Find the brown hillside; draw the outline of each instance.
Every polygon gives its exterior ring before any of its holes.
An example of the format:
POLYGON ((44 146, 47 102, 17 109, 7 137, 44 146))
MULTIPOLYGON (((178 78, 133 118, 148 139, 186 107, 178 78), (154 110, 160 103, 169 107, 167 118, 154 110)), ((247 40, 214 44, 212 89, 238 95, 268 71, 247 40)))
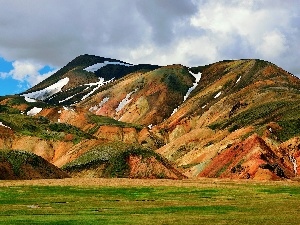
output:
POLYGON ((70 177, 68 174, 50 163, 41 157, 34 154, 22 151, 0 151, 0 180, 12 180, 19 179, 23 180, 36 179, 55 179, 66 178, 70 177))

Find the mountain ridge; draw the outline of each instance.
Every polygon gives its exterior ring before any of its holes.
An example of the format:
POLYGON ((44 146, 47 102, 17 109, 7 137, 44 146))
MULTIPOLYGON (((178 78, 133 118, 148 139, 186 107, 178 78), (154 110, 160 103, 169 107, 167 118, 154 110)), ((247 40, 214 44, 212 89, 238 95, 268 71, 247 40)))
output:
MULTIPOLYGON (((84 55, 76 58, 48 79, 18 96, 8 96, 0 98, 0 120, 6 133, 2 136, 8 137, 18 143, 30 142, 24 150, 30 151, 42 156, 52 163, 62 167, 94 152, 97 146, 117 146, 109 149, 113 152, 118 148, 123 149, 117 142, 123 142, 125 153, 133 144, 135 149, 145 149, 137 153, 120 159, 126 168, 125 176, 159 178, 157 167, 164 171, 163 177, 175 178, 170 171, 181 171, 182 176, 176 175, 176 179, 186 177, 212 177, 240 179, 296 179, 300 171, 297 163, 300 159, 300 149, 288 146, 298 146, 300 131, 300 80, 296 77, 272 63, 262 60, 254 59, 226 60, 203 66, 189 67, 178 64, 160 66, 143 64, 135 66, 122 61, 94 56, 84 55), (157 168, 153 170, 139 170, 146 167, 157 168), (41 149, 33 140, 44 145, 41 149), (25 126, 16 126, 22 120, 25 126), (49 130, 44 133, 40 127, 44 127, 49 130), (146 149, 150 149, 154 153, 149 155, 146 149), (156 166, 151 166, 152 161, 156 166)), ((111 157, 109 161, 76 173, 68 167, 71 174, 84 177, 88 174, 95 176, 110 176, 103 167, 116 165, 115 157, 111 157)), ((15 145, 0 137, 0 147, 14 149, 21 146, 15 145)))

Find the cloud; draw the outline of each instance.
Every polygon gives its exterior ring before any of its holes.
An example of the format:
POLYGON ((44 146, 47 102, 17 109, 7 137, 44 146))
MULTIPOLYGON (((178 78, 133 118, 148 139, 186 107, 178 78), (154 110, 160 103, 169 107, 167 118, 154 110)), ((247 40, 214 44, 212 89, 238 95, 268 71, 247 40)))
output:
POLYGON ((268 33, 266 33, 263 35, 261 44, 259 45, 257 50, 259 53, 260 54, 267 58, 275 58, 282 55, 282 54, 288 50, 287 42, 285 36, 280 32, 276 30, 273 31, 268 33))
MULTIPOLYGON (((24 69, 35 71, 38 65, 49 65, 56 68, 61 67, 80 54, 92 54, 119 59, 131 63, 150 63, 163 65, 167 64, 180 63, 190 66, 206 64, 225 59, 252 58, 259 58, 271 61, 288 70, 295 73, 300 70, 298 60, 300 56, 299 38, 300 34, 300 2, 296 0, 231 0, 223 1, 213 0, 209 1, 205 0, 153 0, 149 1, 131 0, 114 0, 108 1, 90 0, 84 2, 80 0, 45 0, 41 1, 35 0, 20 1, 16 0, 0 0, 0 31, 1 35, 0 50, 0 55, 10 61, 29 62, 36 67, 24 69)), ((22 75, 14 76, 21 79, 22 75)))
POLYGON ((4 73, 6 72, 1 72, 0 74, 0 78, 4 79, 9 77, 13 78, 13 79, 21 82, 26 83, 31 86, 32 86, 40 82, 50 76, 58 70, 54 70, 41 74, 39 71, 45 67, 42 65, 25 61, 16 61, 12 63, 13 68, 11 71, 4 73))

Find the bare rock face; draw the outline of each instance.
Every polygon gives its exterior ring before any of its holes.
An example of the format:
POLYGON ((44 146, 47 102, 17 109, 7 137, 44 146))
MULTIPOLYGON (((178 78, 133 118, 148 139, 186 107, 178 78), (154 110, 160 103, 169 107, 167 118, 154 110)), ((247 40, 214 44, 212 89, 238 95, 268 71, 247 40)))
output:
POLYGON ((143 178, 160 179, 164 178, 165 179, 181 179, 186 178, 179 171, 175 169, 171 166, 163 162, 158 160, 154 157, 143 158, 142 156, 134 155, 130 155, 128 160, 129 168, 130 166, 129 178, 143 178))
POLYGON ((290 178, 294 176, 293 171, 286 167, 283 159, 276 155, 264 141, 264 140, 255 134, 246 139, 246 140, 227 149, 222 151, 221 153, 214 158, 198 176, 203 177, 218 177, 222 178, 243 179, 271 179, 290 178))

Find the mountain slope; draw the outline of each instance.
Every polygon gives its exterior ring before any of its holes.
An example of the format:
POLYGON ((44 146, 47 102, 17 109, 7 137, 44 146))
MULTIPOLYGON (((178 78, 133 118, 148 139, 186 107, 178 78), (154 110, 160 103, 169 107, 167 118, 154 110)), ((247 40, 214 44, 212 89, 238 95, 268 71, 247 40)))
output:
POLYGON ((193 83, 193 77, 188 71, 186 67, 179 65, 173 65, 164 67, 145 73, 137 73, 131 74, 116 82, 111 86, 101 91, 85 101, 78 104, 79 107, 83 107, 98 115, 102 115, 111 117, 121 121, 142 124, 140 125, 158 124, 170 116, 173 111, 183 100, 183 98, 189 88, 193 83))
POLYGON ((41 157, 31 153, 23 151, 16 151, 18 150, 10 151, 6 151, 0 150, 0 180, 31 179, 54 179, 67 178, 70 176, 66 173, 55 166, 51 164, 41 157))
POLYGON ((57 105, 70 105, 86 98, 96 92, 102 87, 130 73, 138 71, 146 71, 158 68, 160 66, 142 64, 140 65, 133 65, 118 60, 96 56, 90 55, 82 55, 77 57, 50 77, 23 93, 24 96, 44 101, 45 102, 57 105))
POLYGON ((116 60, 93 56, 86 55, 78 57, 51 77, 19 96, 11 96, 0 98, 0 120, 2 133, 0 139, 0 147, 11 149, 19 148, 23 142, 26 150, 39 154, 57 166, 67 168, 73 176, 111 176, 117 161, 122 162, 122 173, 128 177, 159 177, 159 169, 167 178, 183 178, 181 172, 188 177, 210 177, 248 179, 278 179, 295 178, 299 175, 298 163, 300 159, 299 147, 300 125, 300 80, 272 63, 257 59, 228 60, 191 68, 181 65, 158 66, 144 65, 132 65, 116 60), (122 154, 128 150, 130 145, 137 149, 151 149, 151 154, 142 155, 130 153, 122 154), (100 150, 110 148, 111 158, 104 160, 96 159, 100 150), (80 161, 80 169, 73 166, 80 161), (124 150, 118 143, 127 146, 124 150), (18 121, 22 121, 22 126, 18 125, 18 121), (47 132, 53 135, 48 138, 47 132), (87 157, 90 161, 84 161, 87 157))
POLYGON ((217 63, 200 69, 202 72, 202 77, 200 83, 191 97, 179 108, 177 112, 162 124, 157 127, 153 132, 161 136, 160 130, 164 130, 164 139, 170 143, 156 151, 182 167, 189 168, 189 171, 194 171, 192 176, 199 174, 206 167, 208 162, 229 146, 239 143, 252 134, 255 133, 272 143, 273 147, 279 145, 280 143, 300 134, 300 131, 297 125, 299 118, 299 93, 300 87, 299 79, 289 74, 281 69, 270 63, 259 60, 243 60, 239 61, 229 61, 217 63))

